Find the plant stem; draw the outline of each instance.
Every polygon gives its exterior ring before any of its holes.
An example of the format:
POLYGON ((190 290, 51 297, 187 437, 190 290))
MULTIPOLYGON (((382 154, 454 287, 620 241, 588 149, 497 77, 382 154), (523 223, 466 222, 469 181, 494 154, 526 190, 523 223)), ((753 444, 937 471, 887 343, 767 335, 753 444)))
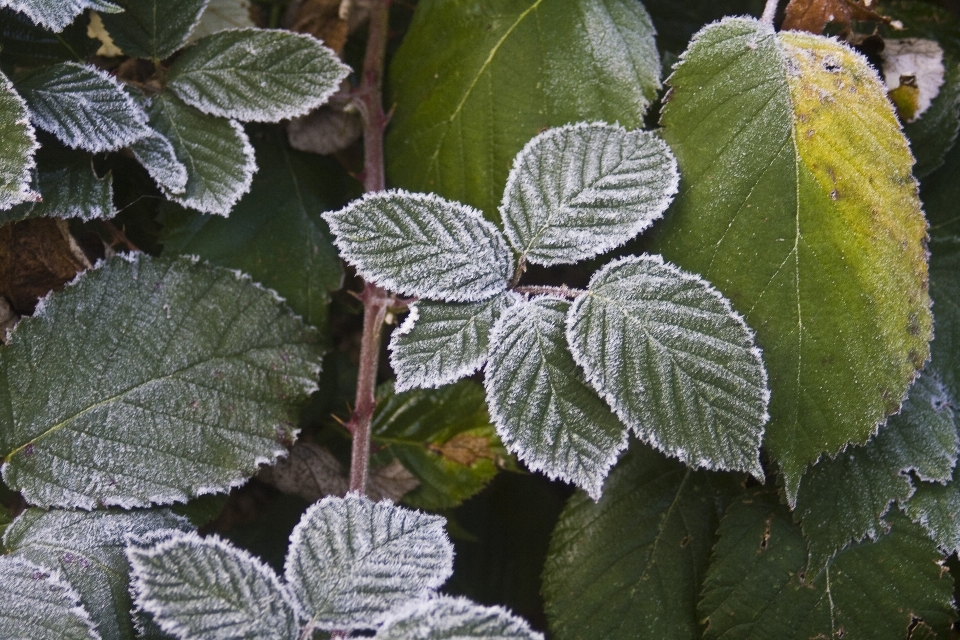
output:
POLYGON ((766 0, 766 4, 760 21, 772 27, 773 25, 776 14, 778 8, 779 0, 766 0))
POLYGON ((564 285, 560 287, 544 286, 524 286, 514 287, 514 291, 518 293, 532 295, 550 295, 570 299, 574 299, 586 294, 586 290, 571 288, 564 285))

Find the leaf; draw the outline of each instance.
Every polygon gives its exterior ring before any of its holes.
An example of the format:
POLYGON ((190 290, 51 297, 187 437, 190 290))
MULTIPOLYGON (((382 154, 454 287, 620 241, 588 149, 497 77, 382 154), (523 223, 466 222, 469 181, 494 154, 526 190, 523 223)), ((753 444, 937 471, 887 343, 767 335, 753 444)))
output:
POLYGON ((366 195, 340 211, 323 214, 335 236, 335 243, 344 259, 355 266, 361 276, 397 293, 452 302, 476 302, 490 298, 506 289, 513 265, 511 254, 502 235, 494 225, 484 220, 480 212, 465 205, 444 200, 432 194, 418 194, 401 191, 388 191, 366 195))
POLYGON ((674 0, 645 0, 643 4, 651 15, 656 32, 656 39, 659 50, 668 54, 663 56, 664 71, 669 71, 676 60, 676 55, 684 50, 692 36, 705 25, 727 16, 749 16, 760 17, 764 8, 764 0, 689 0, 679 3, 674 0))
POLYGON ((892 530, 877 541, 855 544, 840 552, 822 572, 805 571, 807 549, 798 525, 792 523, 786 507, 779 505, 775 494, 752 491, 728 509, 723 519, 698 611, 706 624, 705 639, 736 637, 744 640, 774 638, 904 638, 920 619, 944 638, 956 616, 952 596, 952 581, 941 565, 942 557, 918 527, 899 514, 892 518, 892 530))
POLYGON ((26 104, 6 77, 0 72, 0 212, 20 203, 37 197, 30 189, 31 173, 35 165, 34 154, 39 146, 36 140, 34 130, 29 121, 26 104))
POLYGON ((127 536, 141 536, 160 529, 188 529, 188 522, 165 510, 128 512, 116 511, 48 511, 32 508, 22 513, 9 528, 4 539, 9 551, 18 558, 23 558, 61 574, 78 593, 81 604, 95 622, 98 633, 104 640, 136 638, 130 614, 132 604, 129 590, 129 567, 124 551, 127 536))
POLYGON ((881 54, 883 64, 882 69, 886 85, 890 89, 889 94, 895 105, 902 120, 907 123, 913 122, 927 111, 943 86, 945 73, 943 50, 935 40, 906 38, 904 39, 886 39, 881 54), (913 99, 908 107, 899 97, 906 88, 913 99))
POLYGON ((115 150, 127 146, 148 134, 145 113, 121 88, 117 81, 104 72, 90 66, 69 62, 65 62, 18 75, 15 79, 17 89, 23 96, 28 106, 31 119, 36 126, 56 135, 63 143, 72 148, 80 148, 96 153, 115 150))
POLYGON ((113 0, 123 9, 123 13, 105 14, 100 17, 112 40, 126 55, 160 61, 170 56, 185 44, 189 35, 198 22, 209 0, 113 0))
POLYGON ((491 416, 504 443, 533 471, 543 471, 548 477, 574 483, 596 500, 600 498, 604 479, 627 442, 626 430, 587 382, 568 351, 564 331, 564 319, 570 305, 566 300, 545 297, 521 303, 505 311, 495 325, 490 337, 492 347, 485 377, 486 394, 491 416))
POLYGON ((83 60, 94 54, 100 43, 87 36, 87 25, 84 20, 76 20, 60 33, 54 33, 37 25, 24 15, 9 8, 0 7, 0 59, 21 68, 51 64, 67 60, 83 60))
POLYGON ((129 546, 126 551, 131 564, 137 604, 151 614, 164 631, 184 640, 255 638, 291 640, 299 637, 299 626, 293 598, 272 569, 248 553, 231 545, 215 536, 203 538, 194 533, 181 533, 149 546, 129 546))
POLYGON ((280 30, 241 29, 220 32, 203 38, 177 58, 169 70, 168 88, 188 104, 208 114, 247 121, 272 122, 303 115, 326 102, 350 71, 331 50, 312 37, 280 30))
POLYGON ((37 153, 37 171, 32 189, 39 193, 41 199, 34 203, 27 202, 16 206, 5 213, 0 213, 0 223, 45 217, 58 218, 78 218, 85 221, 96 219, 108 219, 114 217, 116 210, 113 203, 112 175, 108 173, 102 179, 96 175, 91 157, 84 153, 72 153, 65 150, 50 151, 52 145, 46 144, 37 153))
POLYGON ((553 534, 544 575, 543 591, 551 630, 557 639, 590 637, 611 639, 658 638, 662 640, 700 638, 700 629, 695 607, 715 539, 721 505, 737 494, 739 487, 736 477, 695 471, 644 446, 633 446, 609 476, 603 496, 596 504, 583 494, 576 494, 568 503, 553 534))
POLYGON ((875 11, 869 8, 873 0, 868 0, 863 4, 858 0, 790 0, 786 8, 784 21, 781 28, 785 30, 797 30, 806 31, 819 35, 828 24, 837 24, 848 28, 853 20, 864 21, 874 21, 883 19, 875 11))
POLYGON ((123 10, 112 2, 105 0, 0 0, 0 7, 7 7, 22 13, 36 23, 55 32, 61 32, 78 16, 87 9, 108 13, 117 12, 123 10))
POLYGON ((251 17, 252 8, 248 0, 209 0, 206 9, 201 16, 199 23, 194 29, 189 39, 191 43, 209 35, 228 29, 238 29, 256 26, 251 17))
POLYGON ((573 358, 584 371, 588 381, 638 437, 671 456, 698 467, 748 471, 759 479, 765 476, 758 457, 769 396, 765 370, 751 330, 720 293, 702 279, 663 262, 659 256, 627 257, 609 264, 594 275, 586 293, 574 303, 567 318, 567 338, 573 358))
POLYGON ((275 295, 233 272, 186 260, 141 259, 117 259, 89 272, 60 294, 45 300, 34 316, 21 322, 0 355, 0 451, 4 453, 3 479, 33 505, 90 508, 105 505, 132 507, 183 501, 201 494, 221 492, 243 483, 261 463, 273 461, 293 438, 300 404, 314 388, 319 356, 314 335, 277 302, 275 295))
POLYGON ((924 245, 925 224, 911 171, 912 158, 882 85, 864 59, 836 41, 795 32, 779 33, 754 20, 735 18, 709 26, 697 36, 670 80, 672 95, 662 111, 663 135, 677 157, 682 178, 680 193, 659 231, 655 247, 671 262, 712 282, 756 330, 770 377, 772 396, 765 445, 783 472, 788 499, 793 502, 803 469, 824 453, 835 454, 848 443, 864 443, 888 414, 896 412, 909 385, 927 357, 931 328, 924 245))
POLYGON ((390 610, 431 593, 446 581, 453 569, 453 549, 443 529, 444 518, 403 509, 386 501, 375 503, 356 494, 349 494, 344 498, 327 497, 309 508, 293 532, 284 571, 287 582, 305 614, 318 629, 331 630, 373 629, 385 619, 390 610))
POLYGON ((930 243, 930 294, 936 309, 936 338, 931 344, 931 362, 929 366, 937 371, 952 397, 960 399, 960 362, 956 354, 960 353, 960 238, 952 237, 934 238, 930 243))
POLYGON ((618 122, 630 130, 641 126, 645 112, 660 87, 660 65, 649 17, 641 4, 630 0, 465 0, 456 3, 434 0, 419 2, 414 20, 389 69, 390 103, 396 105, 386 143, 388 181, 408 190, 430 192, 480 208, 488 219, 494 219, 512 159, 534 135, 546 128, 581 121, 618 122))
POLYGON ((905 510, 913 521, 921 525, 938 547, 949 554, 956 553, 960 548, 960 472, 955 466, 953 476, 945 485, 931 482, 918 482, 915 493, 905 505, 905 510))
POLYGON ((97 632, 94 624, 82 606, 76 593, 66 581, 57 573, 21 558, 2 556, 0 560, 0 610, 0 636, 8 638, 29 638, 33 640, 99 640, 101 636, 97 632))
POLYGON ((512 467, 512 460, 500 441, 488 415, 483 388, 473 381, 465 380, 434 390, 415 390, 402 393, 395 391, 390 383, 380 384, 371 430, 373 440, 380 450, 375 459, 385 456, 395 457, 420 480, 420 486, 404 498, 404 502, 416 508, 432 511, 454 507, 477 493, 493 479, 500 467, 512 467))
POLYGON ((914 384, 900 414, 893 416, 867 444, 861 447, 850 447, 833 459, 824 459, 807 471, 800 485, 795 514, 809 543, 811 568, 820 569, 838 549, 867 538, 875 539, 889 528, 885 515, 894 501, 904 504, 915 491, 909 472, 914 472, 919 478, 943 483, 950 479, 960 443, 948 394, 935 374, 928 370, 914 384))
POLYGON ((412 602, 392 612, 375 636, 376 640, 480 640, 484 639, 499 640, 543 640, 542 634, 533 631, 525 621, 501 607, 487 607, 476 604, 465 598, 440 596, 412 602))
POLYGON ((201 212, 226 216, 241 197, 249 191, 256 168, 254 151, 244 130, 237 122, 207 116, 180 101, 177 97, 165 92, 154 97, 148 110, 151 127, 171 144, 178 161, 186 167, 188 179, 183 193, 168 191, 168 185, 160 184, 168 199, 201 212))
MULTIPOLYGON (((956 204, 960 198, 960 145, 954 145, 944 158, 944 164, 924 179, 921 185, 921 196, 930 226, 930 235, 936 239, 954 237, 960 237, 960 214, 957 210, 956 204)), ((942 310, 938 308, 937 315, 942 310)))
POLYGON ((954 59, 944 58, 944 65, 946 69, 944 83, 932 101, 929 110, 915 121, 904 125, 904 132, 910 141, 911 149, 918 162, 914 167, 914 175, 920 178, 925 178, 942 165, 949 151, 955 145, 960 127, 960 65, 954 59))
POLYGON ((173 144, 167 138, 152 130, 150 134, 133 143, 130 148, 134 156, 147 171, 161 189, 175 195, 180 195, 185 192, 189 179, 187 168, 177 157, 173 144))
POLYGON ((393 332, 389 345, 391 366, 396 374, 396 387, 399 392, 415 388, 437 388, 473 374, 486 363, 489 351, 489 333, 499 316, 517 300, 508 293, 502 293, 481 302, 453 304, 424 301, 411 305, 409 314, 403 324, 393 332))

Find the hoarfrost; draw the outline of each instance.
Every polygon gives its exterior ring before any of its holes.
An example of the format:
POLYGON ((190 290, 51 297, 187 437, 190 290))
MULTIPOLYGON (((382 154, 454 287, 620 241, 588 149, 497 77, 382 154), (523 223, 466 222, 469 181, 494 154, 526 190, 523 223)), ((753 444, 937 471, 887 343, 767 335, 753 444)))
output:
POLYGON ((188 175, 186 166, 178 160, 173 146, 170 141, 156 131, 151 131, 149 135, 131 144, 131 150, 136 158, 147 171, 161 189, 170 194, 179 195, 185 192, 188 181, 188 175))
POLYGON ((101 640, 93 622, 81 604, 79 597, 70 585, 54 570, 36 564, 20 557, 5 556, 0 558, 0 638, 28 638, 32 640, 101 640))
POLYGON ((533 631, 525 621, 513 615, 503 607, 484 607, 464 598, 441 596, 412 602, 392 612, 376 635, 377 640, 543 640, 542 634, 533 631))
POLYGON ((30 123, 27 113, 27 105, 4 74, 0 72, 0 152, 0 208, 0 212, 25 201, 35 200, 38 195, 29 189, 35 165, 35 152, 39 146, 36 140, 34 129, 30 123))
POLYGON ((121 11, 120 7, 111 2, 104 0, 0 0, 0 7, 8 7, 25 15, 34 22, 55 32, 60 32, 73 22, 75 18, 88 9, 101 12, 112 13, 121 11))

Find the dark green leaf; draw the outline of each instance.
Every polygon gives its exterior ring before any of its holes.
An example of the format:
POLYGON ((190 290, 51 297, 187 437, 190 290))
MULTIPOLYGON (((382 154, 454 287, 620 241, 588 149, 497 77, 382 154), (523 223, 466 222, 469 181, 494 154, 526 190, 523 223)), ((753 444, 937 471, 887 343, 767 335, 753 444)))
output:
POLYGON ((957 553, 960 549, 960 467, 956 467, 952 477, 946 484, 927 482, 917 483, 916 491, 905 506, 908 515, 916 522, 921 524, 938 546, 947 553, 957 553))
POLYGON ((120 7, 113 3, 106 0, 0 0, 0 7, 9 7, 24 14, 34 22, 55 32, 63 31, 78 15, 88 9, 107 13, 121 11, 120 7))
POLYGON ((53 33, 32 23, 27 17, 8 8, 0 8, 0 59, 21 67, 45 65, 60 62, 65 60, 84 61, 97 50, 99 42, 87 36, 87 23, 83 20, 77 20, 60 33, 53 33))
POLYGON ((0 213, 0 223, 43 217, 76 218, 85 220, 113 218, 115 211, 113 201, 112 176, 108 174, 101 178, 96 175, 90 155, 81 153, 49 153, 46 145, 39 150, 33 190, 40 194, 41 200, 35 203, 23 203, 6 212, 0 213))
POLYGON ((185 192, 189 177, 186 166, 178 159, 172 143, 167 138, 152 130, 150 134, 133 143, 130 148, 134 156, 147 171, 161 189, 175 195, 180 195, 185 192))
POLYGON ((934 238, 930 243, 930 295, 934 302, 935 314, 935 338, 931 345, 931 366, 938 372, 953 398, 960 398, 960 360, 957 356, 960 351, 960 238, 954 237, 934 238))
POLYGON ((36 197, 30 190, 30 182, 33 169, 35 165, 34 155, 38 145, 35 138, 35 132, 28 119, 26 104, 6 77, 0 72, 0 210, 8 209, 17 204, 36 197))
POLYGON ((944 82, 929 108, 919 119, 904 126, 904 132, 910 141, 912 151, 917 160, 913 173, 920 178, 924 178, 943 165, 948 152, 955 144, 960 126, 960 63, 945 56, 944 61, 945 71, 944 82))
POLYGON ((376 635, 375 640, 543 640, 542 634, 532 631, 528 624, 502 607, 487 607, 476 604, 466 599, 441 596, 411 603, 392 612, 376 635))
POLYGON ((167 58, 183 46, 191 32, 198 22, 209 0, 114 0, 123 9, 123 13, 103 14, 101 18, 112 40, 126 55, 151 59, 158 61, 167 58))
POLYGON ((101 640, 89 615, 82 607, 78 595, 58 573, 19 557, 0 557, 0 637, 15 639, 28 638, 32 640, 101 640))

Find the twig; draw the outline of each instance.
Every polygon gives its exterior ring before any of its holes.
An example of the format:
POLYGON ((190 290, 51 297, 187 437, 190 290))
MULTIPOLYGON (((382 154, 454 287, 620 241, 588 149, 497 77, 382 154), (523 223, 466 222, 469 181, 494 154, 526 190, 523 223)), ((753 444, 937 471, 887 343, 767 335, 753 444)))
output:
POLYGON ((115 226, 110 220, 100 220, 101 223, 113 237, 113 243, 124 245, 129 251, 138 252, 141 250, 133 243, 132 243, 123 231, 115 226))
POLYGON ((774 23, 775 16, 778 8, 779 0, 766 0, 766 4, 760 21, 772 27, 774 23))
POLYGON ((586 290, 571 288, 564 285, 560 287, 544 286, 523 286, 513 287, 515 292, 528 295, 550 295, 570 299, 574 299, 586 294, 586 290))

